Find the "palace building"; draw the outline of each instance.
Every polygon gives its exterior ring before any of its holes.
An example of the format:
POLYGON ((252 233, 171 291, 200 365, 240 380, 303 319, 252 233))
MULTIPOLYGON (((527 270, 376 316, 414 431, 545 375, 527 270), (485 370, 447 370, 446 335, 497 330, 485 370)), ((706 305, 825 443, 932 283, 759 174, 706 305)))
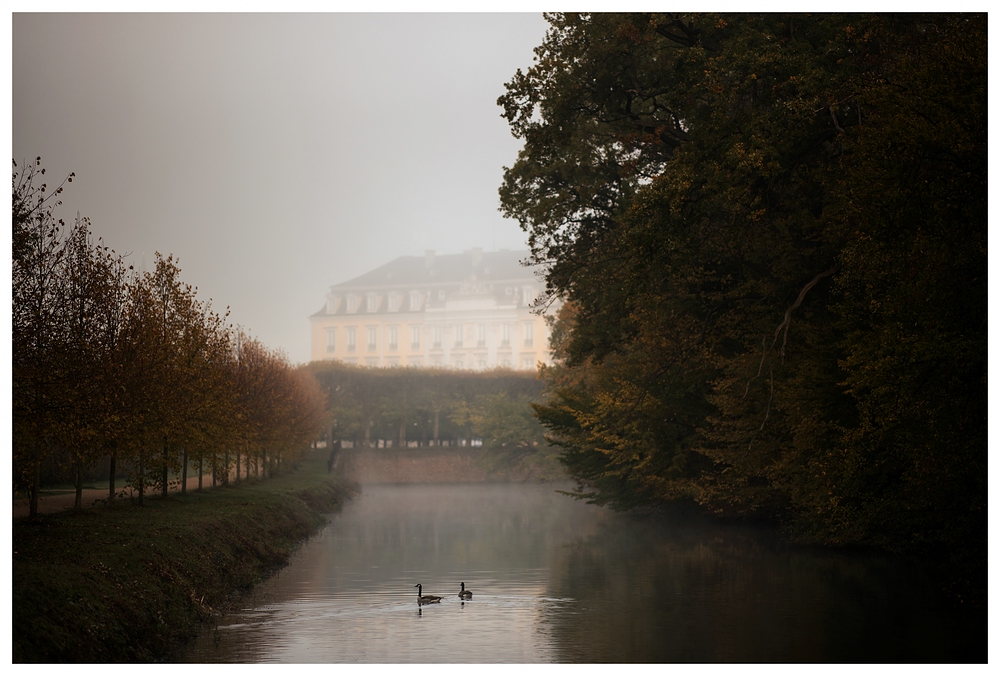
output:
POLYGON ((528 251, 485 252, 479 247, 458 255, 437 255, 430 249, 422 256, 404 256, 354 279, 330 287, 324 307, 311 316, 312 361, 335 359, 352 364, 374 367, 408 366, 482 370, 500 367, 534 371, 539 363, 552 363, 548 348, 549 328, 543 316, 532 313, 532 305, 545 286, 535 275, 538 268, 520 266, 528 251))

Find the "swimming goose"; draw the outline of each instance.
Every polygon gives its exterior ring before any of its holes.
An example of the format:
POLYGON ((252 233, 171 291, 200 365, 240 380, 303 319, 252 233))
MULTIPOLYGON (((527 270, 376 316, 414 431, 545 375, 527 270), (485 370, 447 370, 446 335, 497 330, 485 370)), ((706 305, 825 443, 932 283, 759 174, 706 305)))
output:
POLYGON ((466 591, 464 581, 461 584, 461 591, 458 595, 460 599, 467 600, 472 598, 472 591, 466 591))
POLYGON ((414 586, 418 589, 418 605, 433 603, 438 603, 441 601, 441 597, 430 595, 426 596, 422 595, 422 586, 423 585, 419 584, 414 586))

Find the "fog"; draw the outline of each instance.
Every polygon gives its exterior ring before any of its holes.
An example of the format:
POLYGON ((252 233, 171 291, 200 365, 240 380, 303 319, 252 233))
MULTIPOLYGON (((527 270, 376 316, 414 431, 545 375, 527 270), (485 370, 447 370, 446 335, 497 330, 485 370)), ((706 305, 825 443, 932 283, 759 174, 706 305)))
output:
POLYGON ((199 14, 14 14, 12 22, 12 155, 17 162, 41 156, 50 187, 72 171, 77 176, 64 193, 60 216, 68 221, 78 212, 91 219, 93 232, 138 267, 150 268, 156 251, 179 258, 183 278, 217 309, 231 307, 231 317, 270 347, 283 350, 294 364, 309 360, 309 316, 322 306, 327 288, 402 255, 419 255, 426 249, 455 254, 469 247, 523 249, 525 234, 496 211, 503 166, 513 164, 519 147, 494 103, 517 68, 528 68, 547 26, 540 14, 199 14))

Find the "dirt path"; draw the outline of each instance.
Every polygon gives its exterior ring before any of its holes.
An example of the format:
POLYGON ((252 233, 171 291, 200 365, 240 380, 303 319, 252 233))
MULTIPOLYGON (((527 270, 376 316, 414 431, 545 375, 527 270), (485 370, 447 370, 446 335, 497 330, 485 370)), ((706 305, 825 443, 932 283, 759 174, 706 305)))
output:
MULTIPOLYGON (((38 508, 40 513, 51 513, 74 508, 75 501, 75 491, 63 494, 55 495, 40 495, 38 508)), ((89 508, 97 501, 102 501, 108 497, 108 488, 102 489, 83 489, 82 494, 82 504, 84 508, 89 508)), ((13 518, 28 516, 30 511, 28 497, 15 498, 13 504, 13 518)), ((198 489, 198 476, 188 478, 186 490, 191 491, 198 489)), ((208 473, 203 476, 202 483, 204 490, 212 488, 212 475, 208 473)), ((158 496, 158 492, 147 490, 145 494, 147 498, 158 496)), ((176 492, 180 490, 180 485, 169 487, 169 492, 176 492)))

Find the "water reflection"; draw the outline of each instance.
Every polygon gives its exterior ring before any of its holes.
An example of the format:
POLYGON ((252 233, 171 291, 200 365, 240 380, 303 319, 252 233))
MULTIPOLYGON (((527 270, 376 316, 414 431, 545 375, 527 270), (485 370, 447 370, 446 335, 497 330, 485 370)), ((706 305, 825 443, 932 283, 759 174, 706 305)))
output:
POLYGON ((207 628, 182 659, 199 662, 467 662, 912 661, 959 660, 969 631, 933 610, 917 572, 885 559, 787 547, 766 532, 722 526, 712 521, 673 514, 646 519, 619 515, 557 495, 551 485, 370 486, 299 551, 287 568, 256 590, 244 609, 207 628), (414 585, 420 583, 424 594, 442 596, 442 602, 419 606, 414 585), (462 580, 475 596, 466 602, 458 597, 462 580))
POLYGON ((766 531, 726 527, 705 519, 668 517, 660 519, 620 518, 624 523, 603 523, 598 533, 563 549, 561 558, 554 567, 550 593, 580 600, 575 610, 546 616, 556 642, 558 660, 569 662, 907 662, 959 661, 973 659, 971 650, 981 636, 985 660, 985 625, 975 632, 969 618, 951 617, 933 608, 926 579, 914 567, 884 558, 787 546, 766 531))

